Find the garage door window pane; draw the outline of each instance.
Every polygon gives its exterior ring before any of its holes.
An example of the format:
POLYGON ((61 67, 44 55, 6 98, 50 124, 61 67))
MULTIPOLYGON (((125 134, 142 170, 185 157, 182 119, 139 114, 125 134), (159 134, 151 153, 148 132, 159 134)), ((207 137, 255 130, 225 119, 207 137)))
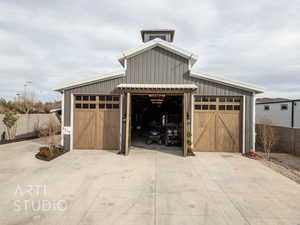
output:
POLYGON ((194 109, 195 107, 195 110, 201 110, 201 105, 195 105, 194 109))
POLYGON ((105 96, 99 96, 100 101, 105 101, 105 96))
POLYGON ((78 101, 80 101, 82 98, 82 96, 77 96, 74 98, 78 101))
POLYGON ((112 101, 112 96, 106 96, 106 101, 112 101))
POLYGON ((96 101, 96 96, 90 96, 90 101, 96 101))
POLYGON ((226 110, 233 110, 233 106, 231 105, 227 105, 226 108, 226 110))
POLYGON ((81 108, 81 104, 77 104, 76 103, 75 108, 81 108))
POLYGON ((202 100, 204 102, 208 102, 209 101, 209 97, 203 97, 202 100))
POLYGON ((119 108, 119 104, 113 104, 113 107, 114 109, 118 109, 119 108))
POLYGON ((112 108, 112 104, 106 104, 106 107, 107 109, 111 109, 112 108))
POLYGON ((225 102, 226 100, 226 98, 224 97, 220 97, 220 102, 225 102))
POLYGON ((209 108, 209 106, 207 105, 202 105, 202 110, 208 110, 209 108))
POLYGON ((219 105, 219 110, 225 110, 225 105, 219 105))
POLYGON ((235 105, 234 108, 234 110, 240 110, 240 106, 239 105, 235 105))
POLYGON ((201 102, 201 98, 202 100, 201 96, 194 96, 194 101, 197 102, 201 102))
POLYGON ((240 98, 234 98, 234 102, 240 102, 240 98))
POLYGON ((90 104, 90 109, 95 109, 96 108, 96 104, 90 104))
POLYGON ((83 96, 83 99, 84 101, 88 101, 89 100, 89 96, 83 96))
POLYGON ((228 99, 227 97, 227 102, 233 102, 233 98, 229 97, 228 99))
POLYGON ((210 102, 216 102, 216 97, 210 97, 210 102))
POLYGON ((119 101, 119 96, 113 96, 113 101, 119 101))
POLYGON ((83 103, 82 108, 86 109, 89 108, 89 104, 84 104, 83 103))
POLYGON ((216 105, 210 105, 209 108, 211 110, 216 110, 216 105))
POLYGON ((104 109, 105 108, 105 104, 99 104, 99 107, 100 109, 104 109))

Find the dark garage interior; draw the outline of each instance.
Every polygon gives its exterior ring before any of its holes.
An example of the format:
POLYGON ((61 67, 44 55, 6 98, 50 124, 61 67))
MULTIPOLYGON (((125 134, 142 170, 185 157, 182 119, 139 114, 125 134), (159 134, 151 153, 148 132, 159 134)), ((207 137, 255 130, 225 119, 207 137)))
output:
POLYGON ((143 95, 132 95, 131 126, 131 145, 137 147, 156 148, 164 146, 170 147, 173 146, 181 146, 182 142, 182 95, 150 94, 145 94, 143 95))

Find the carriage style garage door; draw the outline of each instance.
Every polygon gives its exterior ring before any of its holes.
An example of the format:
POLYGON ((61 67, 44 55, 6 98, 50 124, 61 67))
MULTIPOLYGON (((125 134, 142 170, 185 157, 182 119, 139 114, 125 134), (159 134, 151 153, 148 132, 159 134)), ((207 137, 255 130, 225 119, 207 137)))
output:
POLYGON ((211 97, 195 96, 194 101, 193 143, 194 146, 193 151, 206 151, 229 152, 240 152, 241 134, 241 98, 237 97, 211 97))
POLYGON ((74 144, 73 149, 102 149, 115 150, 119 149, 119 139, 120 125, 119 96, 76 95, 74 103, 74 144))

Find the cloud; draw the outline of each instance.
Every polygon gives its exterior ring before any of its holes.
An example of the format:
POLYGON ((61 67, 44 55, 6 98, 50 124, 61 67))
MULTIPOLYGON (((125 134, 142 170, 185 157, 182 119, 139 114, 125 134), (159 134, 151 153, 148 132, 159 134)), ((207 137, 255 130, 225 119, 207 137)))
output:
POLYGON ((186 0, 183 5, 180 0, 164 1, 160 0, 146 1, 100 1, 92 0, 87 2, 83 1, 58 0, 46 1, 28 0, 24 1, 12 0, 8 1, 0 0, 0 80, 1 84, 0 95, 6 98, 13 98, 17 92, 24 89, 24 83, 29 80, 33 82, 32 87, 39 93, 41 100, 46 101, 60 99, 60 95, 51 90, 58 84, 83 79, 87 77, 92 77, 99 73, 120 68, 117 57, 121 52, 135 47, 141 44, 139 30, 153 28, 172 28, 176 30, 175 37, 175 44, 199 55, 199 61, 194 65, 194 70, 208 74, 212 74, 255 84, 265 87, 267 91, 263 96, 299 98, 300 70, 300 4, 298 0, 284 1, 256 0, 245 2, 234 0, 222 1, 212 0, 194 1, 186 0))

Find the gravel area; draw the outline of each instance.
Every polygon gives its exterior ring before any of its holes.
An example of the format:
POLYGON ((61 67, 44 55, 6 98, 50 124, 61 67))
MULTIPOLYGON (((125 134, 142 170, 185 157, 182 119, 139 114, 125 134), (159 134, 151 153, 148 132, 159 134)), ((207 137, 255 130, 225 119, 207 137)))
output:
POLYGON ((267 166, 277 172, 291 179, 299 184, 300 184, 300 157, 295 156, 287 153, 271 153, 270 161, 265 160, 263 152, 257 152, 257 153, 259 157, 259 161, 266 166, 267 166))

